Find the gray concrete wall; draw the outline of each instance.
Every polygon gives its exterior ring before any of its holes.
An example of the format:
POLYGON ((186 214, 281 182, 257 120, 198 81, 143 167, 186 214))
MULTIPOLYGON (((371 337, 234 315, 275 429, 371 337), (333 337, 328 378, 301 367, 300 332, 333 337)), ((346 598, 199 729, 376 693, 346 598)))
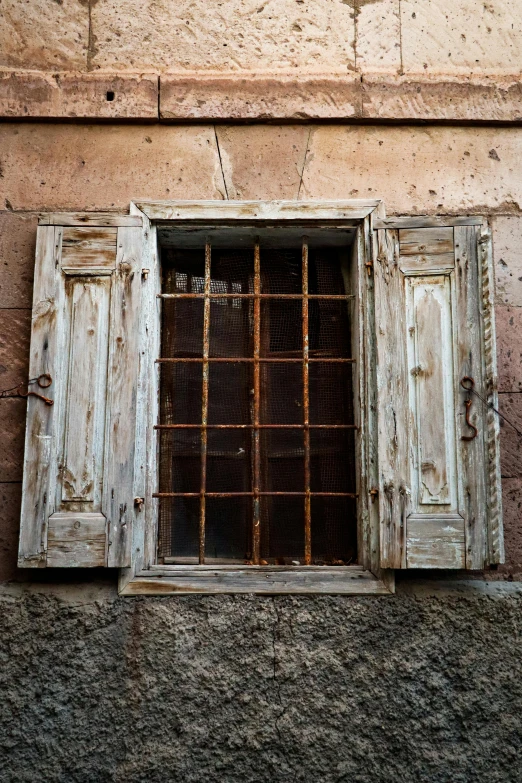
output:
POLYGON ((0 595, 1 680, 0 779, 3 783, 166 783, 269 783, 293 781, 335 783, 518 783, 522 775, 522 682, 520 675, 522 620, 522 589, 504 583, 467 585, 402 583, 396 595, 384 598, 196 597, 158 599, 117 599, 109 586, 98 584, 86 589, 55 587, 38 592, 11 587, 0 595))

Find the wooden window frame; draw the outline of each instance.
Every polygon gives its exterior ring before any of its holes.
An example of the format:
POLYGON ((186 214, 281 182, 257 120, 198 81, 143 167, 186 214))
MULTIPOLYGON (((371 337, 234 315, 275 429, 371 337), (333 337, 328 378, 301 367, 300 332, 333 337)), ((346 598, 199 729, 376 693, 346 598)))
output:
POLYGON ((375 256, 374 229, 436 226, 481 225, 484 221, 478 217, 455 218, 427 217, 386 218, 382 200, 352 200, 329 202, 228 202, 224 201, 144 202, 131 203, 129 214, 143 218, 144 248, 141 274, 145 282, 142 306, 147 329, 142 329, 141 364, 138 388, 138 425, 141 441, 138 451, 141 462, 137 477, 136 501, 138 508, 133 534, 131 567, 120 569, 119 591, 123 595, 217 594, 222 593, 386 595, 395 592, 395 570, 380 568, 380 516, 376 489, 379 485, 377 452, 376 359, 373 264, 375 256), (158 419, 159 372, 154 360, 160 355, 160 301, 157 295, 161 290, 158 229, 176 223, 225 227, 257 224, 285 226, 304 224, 355 228, 354 257, 351 273, 355 297, 353 350, 359 369, 355 397, 356 421, 361 430, 356 445, 358 508, 358 544, 360 564, 352 566, 313 566, 161 565, 156 563, 158 502, 151 497, 156 490, 159 443, 153 428, 158 419))
POLYGON ((498 409, 491 233, 484 217, 386 217, 381 200, 324 202, 195 201, 132 203, 129 216, 106 213, 50 213, 39 217, 30 373, 33 378, 45 372, 54 382, 48 393, 59 404, 45 408, 33 395, 28 406, 19 561, 20 567, 119 567, 121 594, 274 593, 389 594, 394 591, 394 568, 480 569, 503 561, 498 409), (217 229, 244 241, 276 226, 300 236, 314 229, 349 229, 355 236, 351 269, 352 355, 359 367, 353 395, 359 436, 356 441, 359 566, 323 566, 165 565, 157 563, 159 441, 155 428, 159 417, 161 310, 160 234, 197 229, 205 237, 217 229), (450 311, 454 378, 475 382, 485 406, 473 404, 468 387, 453 383, 453 397, 444 396, 446 451, 430 447, 431 408, 417 408, 434 372, 430 334, 422 344, 423 311, 435 307, 432 323, 445 314, 446 331, 438 333, 438 344, 447 340, 450 311), (69 452, 65 447, 71 409, 105 429, 101 439, 92 428, 80 438, 87 448, 69 452), (447 468, 453 482, 451 500, 440 503, 437 486, 421 499, 418 489, 421 472, 437 469, 443 479, 447 468), (415 311, 407 296, 412 276, 427 288, 415 311), (82 354, 82 367, 90 366, 87 386, 70 363, 82 354), (91 497, 87 473, 93 463, 100 497, 91 497), (459 477, 451 472, 450 449, 459 455, 459 477), (97 361, 100 348, 108 353, 108 367, 97 361), (74 330, 69 327, 73 304, 77 307, 74 330), (69 379, 73 373, 78 382, 69 396, 69 379), (82 328, 89 328, 90 342, 85 344, 82 328), (427 443, 426 461, 419 455, 427 443))
POLYGON ((142 330, 142 361, 138 386, 138 430, 142 443, 138 447, 142 462, 136 492, 138 509, 132 543, 132 566, 120 570, 120 593, 124 595, 153 594, 158 595, 199 593, 320 594, 384 595, 394 593, 394 570, 379 567, 379 509, 371 489, 377 485, 377 463, 375 459, 377 427, 375 415, 375 375, 372 290, 372 235, 375 222, 385 218, 383 203, 379 200, 352 200, 329 202, 143 202, 131 203, 130 214, 142 217, 145 248, 142 265, 144 281, 142 312, 148 327, 142 330), (151 498, 157 487, 158 440, 153 428, 158 416, 159 372, 154 360, 160 355, 160 301, 157 296, 161 289, 158 229, 175 223, 233 228, 243 225, 302 225, 351 228, 356 230, 352 275, 355 322, 353 348, 359 369, 355 398, 356 420, 361 430, 356 445, 358 508, 358 534, 359 564, 351 566, 156 565, 158 501, 151 498), (140 496, 146 500, 141 506, 140 496))

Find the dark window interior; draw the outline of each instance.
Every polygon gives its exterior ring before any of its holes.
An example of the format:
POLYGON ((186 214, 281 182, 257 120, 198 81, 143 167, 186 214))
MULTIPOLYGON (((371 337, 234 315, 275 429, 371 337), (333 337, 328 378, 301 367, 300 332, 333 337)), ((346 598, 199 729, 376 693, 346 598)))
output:
POLYGON ((226 240, 188 248, 182 244, 162 248, 163 271, 159 494, 159 563, 222 563, 286 565, 345 565, 357 562, 357 542, 353 381, 357 370, 352 358, 350 321, 351 299, 347 286, 350 251, 346 245, 325 246, 306 239, 278 247, 260 237, 239 247, 225 247, 226 240))

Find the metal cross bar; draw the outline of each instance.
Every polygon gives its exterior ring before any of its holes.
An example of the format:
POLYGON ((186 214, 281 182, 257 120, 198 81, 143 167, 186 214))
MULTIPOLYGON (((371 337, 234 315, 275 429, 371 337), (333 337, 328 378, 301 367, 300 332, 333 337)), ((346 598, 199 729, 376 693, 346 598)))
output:
POLYGON ((205 246, 205 288, 203 334, 202 396, 202 417, 201 440, 201 474, 200 497, 199 536, 199 563, 204 565, 205 557, 205 532, 206 510, 206 485, 207 463, 207 432, 208 410, 209 376, 209 361, 208 363, 210 336, 210 303, 211 269, 211 246, 208 240, 205 246))
MULTIPOLYGON (((256 491, 246 491, 244 492, 205 492, 206 497, 220 498, 241 497, 282 496, 281 497, 293 496, 304 497, 302 496, 319 497, 338 497, 357 498, 359 494, 344 492, 314 492, 256 491)), ((158 498, 187 497, 199 497, 201 493, 195 492, 167 492, 163 493, 154 493, 151 497, 158 498)))
MULTIPOLYGON (((196 424, 164 424, 154 425, 154 429, 158 430, 181 429, 199 429, 204 426, 208 429, 254 429, 254 424, 207 424, 206 425, 196 424)), ((335 430, 340 429, 344 430, 349 429, 358 430, 358 425, 354 424, 331 425, 329 424, 309 424, 308 429, 331 429, 335 430)), ((258 424, 256 428, 263 429, 305 429, 305 425, 301 424, 258 424)))
MULTIPOLYGON (((163 293, 157 294, 157 298, 168 299, 205 299, 205 293, 183 292, 177 293, 163 293)), ((211 299, 256 299, 255 293, 229 293, 213 292, 209 294, 211 299)), ((270 293, 266 294, 261 293, 257 296, 261 299, 301 299, 303 295, 299 294, 270 293)), ((340 295, 314 294, 309 296, 310 299, 340 300, 354 299, 356 295, 340 295)))
MULTIPOLYGON (((188 363, 186 362, 200 363, 205 361, 213 363, 216 362, 234 363, 241 362, 254 363, 256 360, 252 357, 208 357, 205 359, 202 357, 168 357, 155 359, 157 363, 174 363, 179 362, 188 363)), ((316 363, 318 362, 325 363, 356 363, 355 358, 319 357, 309 357, 308 361, 316 363)), ((296 362, 301 364, 304 359, 291 357, 285 358, 258 357, 258 363, 289 363, 296 362)))
POLYGON ((254 565, 259 565, 260 559, 260 502, 259 498, 261 467, 260 462, 260 431, 259 427, 260 407, 260 352, 261 334, 260 329, 261 307, 260 297, 261 293, 260 250, 259 238, 256 238, 254 249, 254 297, 253 320, 253 356, 254 360, 253 369, 253 484, 253 514, 252 537, 252 559, 254 565))
POLYGON ((303 434, 304 442, 304 521, 305 528, 304 533, 304 555, 305 565, 311 565, 311 511, 310 488, 310 443, 309 420, 309 322, 308 299, 308 249, 307 238, 303 236, 302 249, 302 326, 303 348, 302 366, 303 378, 303 418, 304 430, 303 434))

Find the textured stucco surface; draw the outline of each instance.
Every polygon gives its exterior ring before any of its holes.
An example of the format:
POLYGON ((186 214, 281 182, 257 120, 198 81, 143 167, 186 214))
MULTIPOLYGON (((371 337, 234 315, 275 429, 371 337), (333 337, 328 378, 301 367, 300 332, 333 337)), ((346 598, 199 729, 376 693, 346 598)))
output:
POLYGON ((59 2, 46 2, 46 0, 2 0, 1 7, 2 23, 0 27, 0 67, 10 67, 43 70, 80 70, 87 68, 87 57, 89 42, 89 4, 87 0, 63 0, 59 2))
POLYGON ((374 72, 435 74, 440 73, 521 73, 522 0, 500 0, 478 4, 472 0, 437 0, 436 4, 413 0, 267 0, 234 0, 209 4, 202 0, 181 0, 176 4, 163 0, 147 0, 139 4, 109 0, 62 0, 58 2, 2 0, 4 23, 0 31, 0 67, 52 70, 182 71, 186 70, 243 72, 247 71, 374 72))
POLYGON ((522 596, 497 585, 492 598, 469 589, 422 588, 407 585, 394 597, 373 599, 224 597, 113 600, 103 589, 61 591, 61 595, 4 595, 0 600, 1 689, 1 783, 105 783, 164 783, 309 781, 315 783, 519 783, 522 758, 522 680, 516 676, 521 664, 522 596))
POLYGON ((135 13, 135 3, 101 0, 92 8, 92 28, 96 43, 92 61, 96 68, 120 70, 158 69, 162 70, 192 69, 259 70, 304 68, 308 70, 348 70, 354 67, 354 32, 353 11, 349 4, 336 0, 323 0, 319 2, 298 2, 294 0, 232 0, 214 3, 211 11, 206 3, 186 0, 176 3, 148 0, 141 5, 141 13, 135 13))

